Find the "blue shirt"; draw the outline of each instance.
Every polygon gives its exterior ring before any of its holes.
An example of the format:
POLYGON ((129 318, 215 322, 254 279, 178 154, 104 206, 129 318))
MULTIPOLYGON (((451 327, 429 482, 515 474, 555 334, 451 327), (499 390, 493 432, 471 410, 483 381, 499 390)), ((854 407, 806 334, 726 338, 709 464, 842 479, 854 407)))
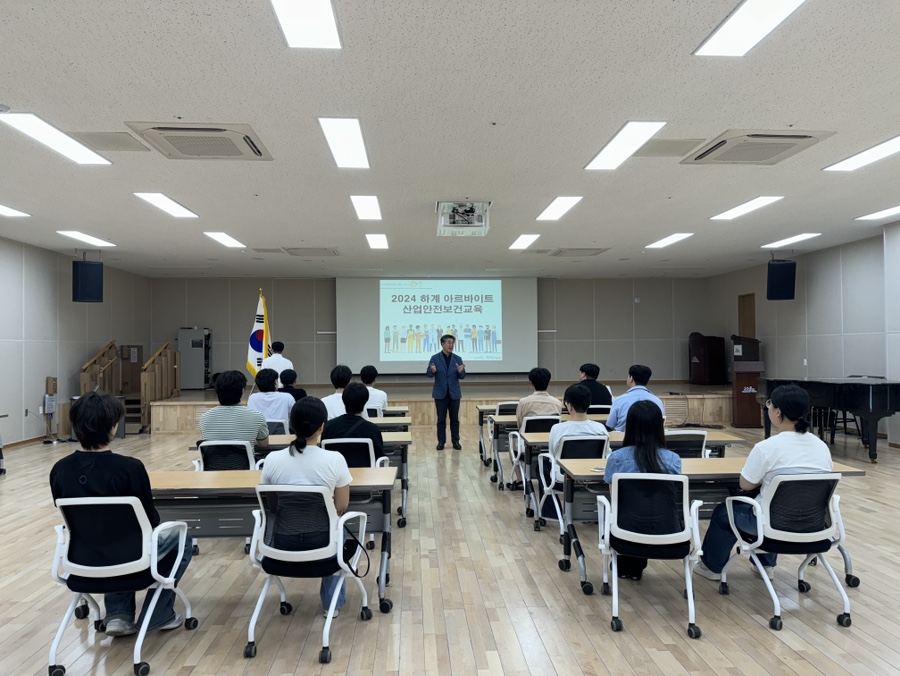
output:
MULTIPOLYGON (((642 471, 635 460, 634 454, 635 446, 628 446, 615 451, 608 456, 605 467, 604 480, 607 484, 611 484, 615 473, 638 473, 642 471)), ((675 453, 666 449, 658 449, 658 456, 661 473, 668 474, 682 474, 681 458, 675 453)))
POLYGON ((645 386, 636 385, 628 390, 625 394, 616 397, 612 404, 606 424, 608 427, 617 431, 625 431, 627 413, 631 405, 637 401, 646 400, 653 401, 660 409, 665 418, 665 410, 662 401, 648 390, 645 386))

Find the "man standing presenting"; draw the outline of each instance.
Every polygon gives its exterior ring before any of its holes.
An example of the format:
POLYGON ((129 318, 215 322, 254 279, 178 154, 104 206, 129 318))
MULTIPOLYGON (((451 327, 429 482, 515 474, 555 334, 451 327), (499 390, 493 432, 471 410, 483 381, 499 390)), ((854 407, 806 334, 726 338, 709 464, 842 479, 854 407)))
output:
POLYGON ((459 412, 461 393, 459 380, 466 377, 465 366, 461 358, 453 352, 456 341, 452 335, 446 334, 440 338, 442 351, 432 356, 425 375, 435 380, 432 395, 435 401, 437 416, 437 442, 436 450, 440 451, 444 449, 446 441, 446 418, 449 410, 450 420, 451 439, 454 450, 461 450, 459 431, 459 412))

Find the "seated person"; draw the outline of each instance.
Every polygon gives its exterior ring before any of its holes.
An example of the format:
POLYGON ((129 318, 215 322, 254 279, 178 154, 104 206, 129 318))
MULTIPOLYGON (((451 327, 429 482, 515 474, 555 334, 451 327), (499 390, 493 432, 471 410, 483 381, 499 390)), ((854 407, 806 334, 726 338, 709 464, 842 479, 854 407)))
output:
MULTIPOLYGON (((623 447, 615 451, 608 456, 605 468, 604 480, 607 484, 611 484, 616 473, 682 474, 681 458, 677 454, 665 448, 665 435, 662 415, 659 408, 652 401, 642 400, 636 402, 629 408, 623 443, 623 447)), ((648 559, 618 555, 618 577, 623 579, 640 580, 648 559)), ((681 530, 679 524, 674 530, 681 530)))
POLYGON ((205 412, 201 417, 199 423, 201 438, 205 441, 249 441, 259 447, 267 447, 269 442, 269 434, 265 416, 261 413, 241 405, 241 400, 246 384, 246 378, 242 372, 234 370, 221 372, 215 383, 216 394, 220 405, 205 412))
MULTIPOLYGON (((547 368, 536 367, 529 372, 528 377, 533 390, 532 394, 525 397, 520 400, 516 410, 516 416, 519 430, 522 430, 524 418, 536 416, 561 416, 562 403, 546 391, 551 379, 551 373, 547 368)), ((515 468, 514 482, 519 483, 522 479, 520 470, 517 464, 515 468)))
POLYGON ((361 383, 352 382, 342 391, 342 400, 346 409, 346 413, 335 418, 328 420, 321 439, 360 438, 372 440, 376 460, 384 456, 383 449, 383 439, 380 427, 365 419, 361 415, 367 404, 368 398, 368 389, 361 383))
MULTIPOLYGON (((327 418, 327 409, 319 398, 306 397, 295 404, 291 412, 290 423, 296 437, 294 441, 288 448, 272 452, 267 457, 261 473, 260 483, 264 485, 288 485, 323 486, 333 492, 335 508, 339 516, 346 512, 349 504, 351 475, 344 457, 339 453, 325 450, 316 445, 321 437, 327 418)), ((308 549, 322 547, 328 544, 332 538, 329 532, 296 536, 304 540, 295 544, 278 542, 276 546, 284 549, 301 548, 308 549)), ((322 577, 320 599, 326 614, 339 578, 335 576, 322 577)), ((342 583, 334 617, 345 602, 345 587, 342 583)))
POLYGON ((569 419, 553 426, 550 431, 549 438, 549 452, 553 461, 555 475, 556 463, 562 443, 566 437, 593 436, 609 439, 608 431, 602 423, 587 419, 587 412, 591 399, 591 392, 584 384, 576 384, 568 387, 564 395, 564 402, 570 413, 569 419))
POLYGON ((371 365, 367 365, 362 368, 360 372, 360 379, 364 385, 368 388, 369 394, 369 399, 367 407, 378 408, 383 412, 387 406, 388 400, 387 394, 383 391, 374 387, 378 374, 377 369, 371 365))
MULTIPOLYGON (((335 389, 334 393, 323 398, 322 401, 325 405, 328 412, 328 419, 330 420, 346 413, 342 397, 342 392, 350 382, 352 377, 352 373, 349 367, 345 365, 337 365, 332 370, 330 374, 330 379, 332 384, 335 389)), ((367 413, 364 409, 361 417, 368 419, 367 413)))
POLYGON ((306 389, 294 387, 297 380, 297 373, 292 369, 286 369, 281 372, 279 377, 282 387, 277 391, 289 394, 293 397, 294 402, 307 396, 306 389))
POLYGON ((665 414, 664 405, 660 399, 651 393, 647 387, 652 373, 649 367, 642 365, 632 365, 629 369, 626 383, 629 388, 626 393, 616 398, 612 405, 606 425, 609 430, 625 431, 628 410, 635 401, 648 400, 654 402, 659 408, 664 418, 665 414))
MULTIPOLYGON (((756 444, 750 453, 740 474, 740 489, 751 492, 759 488, 760 497, 764 496, 774 477, 781 474, 827 473, 832 471, 832 460, 829 447, 815 435, 808 433, 809 424, 806 418, 810 408, 809 394, 798 386, 790 384, 776 387, 766 404, 767 414, 776 433, 756 444)), ((693 570, 707 579, 721 580, 721 572, 735 546, 736 538, 730 526, 726 506, 722 502, 713 512, 702 546, 703 554, 693 570)), ((736 527, 751 535, 756 536, 756 524, 751 505, 739 503, 734 505, 734 516, 736 527)), ((770 579, 774 579, 775 554, 759 554, 758 557, 770 579)), ((755 564, 751 569, 758 574, 755 564)))
MULTIPOLYGON (((143 463, 138 459, 113 453, 110 447, 118 426, 125 413, 124 405, 110 394, 92 392, 78 398, 72 405, 70 412, 71 428, 82 448, 56 462, 50 473, 50 487, 54 501, 66 498, 134 496, 141 501, 151 526, 155 528, 160 524, 160 518, 154 506, 149 477, 143 463)), ((136 625, 135 621, 135 592, 108 593, 104 595, 106 635, 115 637, 136 634, 144 620, 153 591, 148 591, 136 625)), ((174 611, 175 592, 163 589, 150 619, 149 630, 171 630, 181 626, 184 618, 174 611)), ((177 548, 179 540, 177 533, 170 531, 159 539, 157 552, 160 559, 177 548)), ((191 558, 191 538, 187 538, 181 562, 175 574, 176 581, 181 579, 191 558)), ((105 560, 83 561, 87 565, 109 565, 111 561, 105 560)), ((114 532, 119 527, 115 522, 103 525, 114 532)))
POLYGON ((597 381, 600 371, 599 365, 591 363, 585 363, 580 367, 579 378, 580 383, 588 388, 591 394, 591 405, 612 405, 612 396, 610 390, 603 384, 597 381))
POLYGON ((255 377, 255 384, 259 391, 249 396, 247 407, 252 410, 260 411, 267 420, 288 420, 295 401, 292 395, 277 391, 278 374, 274 369, 262 368, 255 377))

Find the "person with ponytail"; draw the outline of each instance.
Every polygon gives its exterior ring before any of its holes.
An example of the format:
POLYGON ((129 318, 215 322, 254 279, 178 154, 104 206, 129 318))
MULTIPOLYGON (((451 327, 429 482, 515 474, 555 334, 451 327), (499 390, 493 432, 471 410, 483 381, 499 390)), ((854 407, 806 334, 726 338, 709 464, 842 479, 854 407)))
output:
MULTIPOLYGON (((295 434, 295 439, 288 448, 273 452, 265 458, 260 483, 264 485, 286 485, 323 486, 332 491, 337 515, 344 515, 349 505, 351 476, 345 458, 339 453, 323 449, 317 445, 321 437, 328 415, 325 404, 317 397, 306 397, 297 401, 291 409, 290 424, 295 434)), ((324 546, 330 542, 330 532, 306 534, 302 543, 298 542, 296 548, 311 549, 324 546)), ((328 608, 338 580, 335 576, 322 577, 320 597, 324 609, 328 608)), ((336 607, 335 617, 345 602, 345 589, 343 583, 336 607)))
MULTIPOLYGON (((756 444, 750 452, 740 476, 740 488, 745 492, 753 493, 759 488, 759 496, 764 496, 774 477, 785 474, 827 473, 832 471, 832 458, 828 446, 816 436, 808 433, 810 425, 807 418, 810 408, 809 394, 797 385, 790 384, 776 387, 766 405, 768 415, 776 434, 756 444)), ((737 541, 730 527, 725 504, 719 504, 714 511, 702 546, 703 554, 693 571, 708 579, 718 581, 721 577, 721 571, 737 541)), ((756 537, 756 522, 751 506, 745 503, 734 505, 735 523, 741 531, 756 537)), ((774 579, 775 554, 768 553, 758 555, 769 578, 774 579)), ((759 574, 756 566, 751 566, 753 573, 759 574)))
MULTIPOLYGON (((608 484, 612 484, 615 473, 681 474, 681 458, 675 453, 665 448, 665 437, 663 416, 659 407, 652 400, 641 400, 633 403, 628 410, 627 414, 623 447, 608 456, 605 468, 604 481, 608 484)), ((640 580, 647 565, 647 558, 618 555, 618 577, 623 579, 640 580)))

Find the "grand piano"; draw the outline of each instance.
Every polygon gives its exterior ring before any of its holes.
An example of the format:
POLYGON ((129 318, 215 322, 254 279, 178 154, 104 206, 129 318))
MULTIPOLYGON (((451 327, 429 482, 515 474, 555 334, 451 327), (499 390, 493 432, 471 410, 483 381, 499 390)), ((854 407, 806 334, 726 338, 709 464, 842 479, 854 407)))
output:
MULTIPOLYGON (((877 463, 877 429, 879 420, 900 411, 900 382, 870 377, 852 377, 840 379, 803 379, 759 378, 758 399, 763 406, 775 388, 785 384, 795 384, 809 392, 812 407, 852 413, 860 419, 863 443, 867 444, 870 460, 877 463)), ((765 436, 770 436, 770 420, 764 412, 765 436)))

